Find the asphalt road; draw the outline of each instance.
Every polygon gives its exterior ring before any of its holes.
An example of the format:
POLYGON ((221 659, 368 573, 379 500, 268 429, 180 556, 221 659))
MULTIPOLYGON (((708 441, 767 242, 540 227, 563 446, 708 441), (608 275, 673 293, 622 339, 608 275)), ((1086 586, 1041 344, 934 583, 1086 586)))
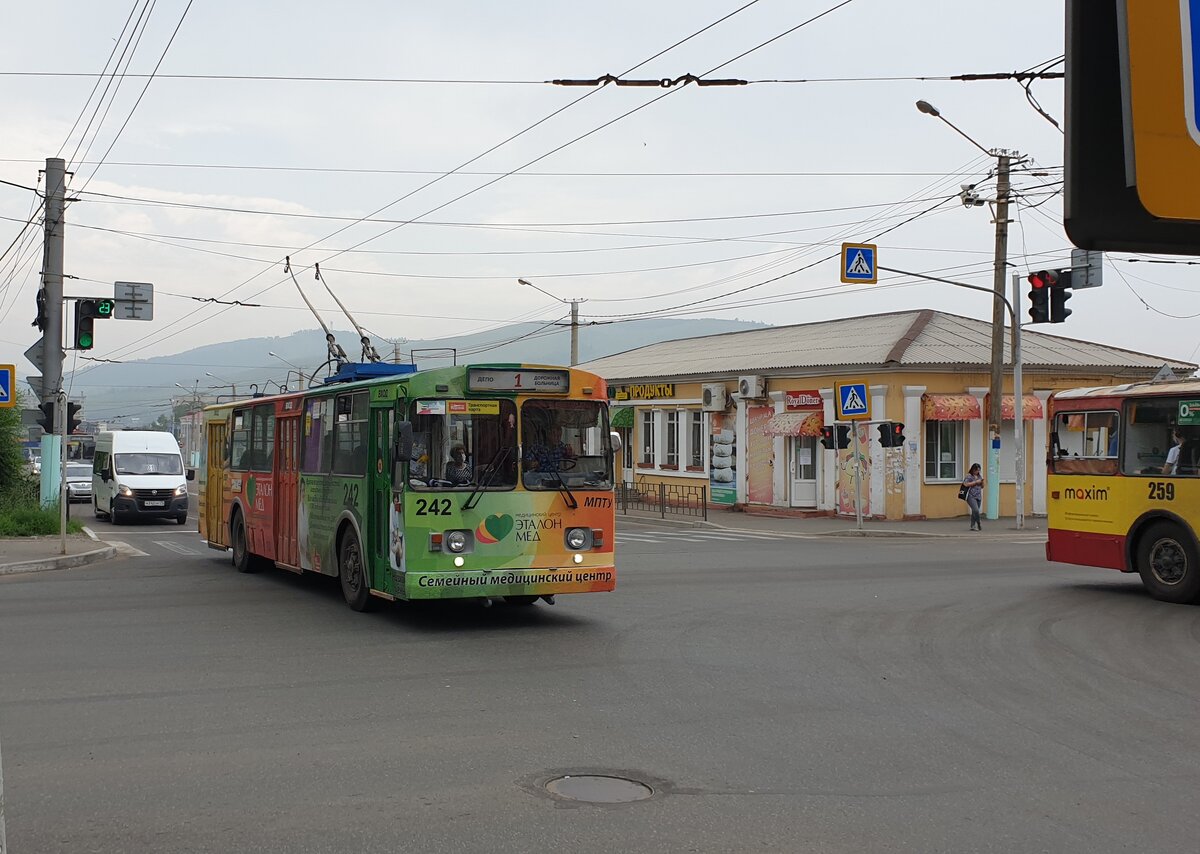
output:
POLYGON ((618 538, 620 578, 616 594, 562 597, 556 607, 392 606, 365 616, 345 608, 335 582, 276 571, 243 576, 174 522, 120 527, 120 539, 146 553, 87 568, 0 579, 0 729, 10 850, 25 852, 395 851, 1195 852, 1200 832, 1200 655, 1200 608, 1166 605, 1145 597, 1136 576, 1045 564, 1037 544, 879 539, 800 539, 628 527, 618 538), (653 799, 605 806, 556 800, 541 787, 546 778, 565 773, 623 774, 652 784, 653 799))

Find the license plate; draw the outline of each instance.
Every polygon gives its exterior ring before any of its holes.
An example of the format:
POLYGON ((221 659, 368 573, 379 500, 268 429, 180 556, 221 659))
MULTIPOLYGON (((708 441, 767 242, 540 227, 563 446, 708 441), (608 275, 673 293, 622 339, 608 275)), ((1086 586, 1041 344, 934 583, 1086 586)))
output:
POLYGON ((162 500, 148 500, 144 501, 144 505, 148 507, 165 507, 166 502, 162 500))

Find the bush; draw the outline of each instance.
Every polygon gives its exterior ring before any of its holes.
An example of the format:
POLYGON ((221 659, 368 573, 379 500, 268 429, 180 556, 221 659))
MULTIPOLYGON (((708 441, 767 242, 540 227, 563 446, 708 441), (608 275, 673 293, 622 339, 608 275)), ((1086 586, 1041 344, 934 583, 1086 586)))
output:
MULTIPOLYGON (((60 510, 57 502, 46 508, 41 508, 38 492, 35 488, 32 492, 14 490, 5 495, 0 496, 0 537, 47 536, 58 534, 60 529, 60 510)), ((73 519, 68 519, 68 533, 79 533, 82 529, 82 523, 73 519)))

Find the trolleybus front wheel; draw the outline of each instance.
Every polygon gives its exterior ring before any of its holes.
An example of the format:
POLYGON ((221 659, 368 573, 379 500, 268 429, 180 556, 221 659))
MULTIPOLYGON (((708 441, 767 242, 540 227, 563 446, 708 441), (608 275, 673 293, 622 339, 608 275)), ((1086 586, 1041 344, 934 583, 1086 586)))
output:
POLYGON ((1174 522, 1160 521, 1149 526, 1138 540, 1137 568, 1145 586, 1152 596, 1163 601, 1184 604, 1200 601, 1200 561, 1194 540, 1184 528, 1174 522))
POLYGON ((338 573, 342 591, 346 602, 352 609, 360 612, 369 610, 373 603, 366 577, 361 547, 357 536, 352 528, 347 528, 342 535, 339 550, 338 573))

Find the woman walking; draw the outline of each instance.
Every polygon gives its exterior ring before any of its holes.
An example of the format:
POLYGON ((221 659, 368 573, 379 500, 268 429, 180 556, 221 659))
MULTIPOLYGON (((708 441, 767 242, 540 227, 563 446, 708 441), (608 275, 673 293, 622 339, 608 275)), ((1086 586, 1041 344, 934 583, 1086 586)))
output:
POLYGON ((981 464, 975 463, 970 468, 968 474, 963 482, 963 487, 966 491, 965 499, 971 509, 971 521, 970 530, 981 531, 981 523, 980 512, 984 480, 981 475, 981 464))

